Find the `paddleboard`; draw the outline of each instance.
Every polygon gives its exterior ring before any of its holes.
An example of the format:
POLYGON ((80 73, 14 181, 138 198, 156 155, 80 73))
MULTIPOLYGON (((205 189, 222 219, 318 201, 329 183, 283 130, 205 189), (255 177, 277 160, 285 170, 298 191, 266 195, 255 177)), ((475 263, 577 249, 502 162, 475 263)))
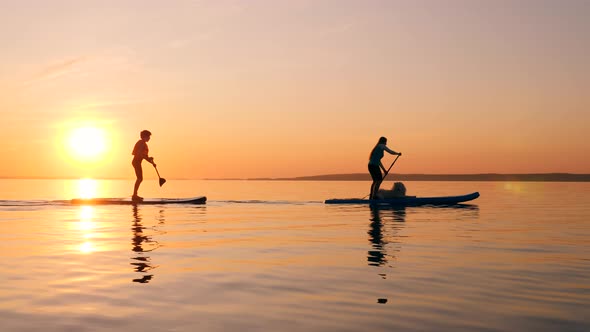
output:
POLYGON ((132 201, 131 198, 94 198, 86 199, 80 198, 71 200, 71 203, 77 205, 147 205, 170 204, 205 204, 207 200, 205 196, 198 196, 200 197, 182 198, 145 198, 141 201, 132 201))
POLYGON ((470 194, 457 196, 422 197, 410 196, 397 198, 383 199, 376 199, 372 200, 355 198, 341 199, 329 199, 325 201, 325 204, 382 204, 400 206, 410 206, 433 205, 449 205, 456 204, 473 200, 480 196, 478 192, 475 192, 470 194))

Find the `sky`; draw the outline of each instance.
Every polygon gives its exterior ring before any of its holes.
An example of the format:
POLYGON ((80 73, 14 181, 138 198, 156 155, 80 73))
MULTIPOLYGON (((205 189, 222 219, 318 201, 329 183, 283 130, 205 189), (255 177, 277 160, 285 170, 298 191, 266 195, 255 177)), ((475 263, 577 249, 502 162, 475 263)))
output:
MULTIPOLYGON (((388 147, 403 153, 392 171, 402 173, 458 174, 467 173, 538 173, 553 172, 590 173, 590 19, 590 1, 441 1, 348 0, 328 1, 223 1, 54 1, 0 0, 0 177, 63 177, 134 178, 130 153, 143 128, 153 132, 149 147, 162 176, 169 178, 228 178, 283 177, 367 172, 368 154, 381 135, 388 137, 388 147), (82 128, 101 133, 99 139, 87 141, 74 134, 82 128), (81 150, 94 144, 102 147, 93 156, 85 155, 81 150)), ((395 157, 386 154, 382 162, 388 166, 395 157)))

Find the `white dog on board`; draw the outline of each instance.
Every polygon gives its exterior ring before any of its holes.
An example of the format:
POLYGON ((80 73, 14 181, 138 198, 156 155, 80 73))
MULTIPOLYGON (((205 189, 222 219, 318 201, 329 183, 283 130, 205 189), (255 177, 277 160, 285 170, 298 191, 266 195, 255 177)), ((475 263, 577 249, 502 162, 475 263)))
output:
POLYGON ((405 185, 401 182, 395 182, 391 190, 381 189, 378 192, 377 196, 381 199, 398 198, 402 197, 406 197, 406 189, 405 185))

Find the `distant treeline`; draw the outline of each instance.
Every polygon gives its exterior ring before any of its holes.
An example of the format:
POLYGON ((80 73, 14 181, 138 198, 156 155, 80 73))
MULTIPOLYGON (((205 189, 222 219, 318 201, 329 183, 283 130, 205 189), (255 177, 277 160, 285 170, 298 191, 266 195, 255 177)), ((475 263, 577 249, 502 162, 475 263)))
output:
MULTIPOLYGON (((391 174, 385 179, 391 181, 521 181, 544 182, 590 182, 590 174, 549 173, 525 174, 499 174, 489 173, 487 174, 391 174)), ((363 173, 356 173, 352 174, 338 174, 309 176, 286 178, 251 178, 247 180, 303 181, 371 181, 370 175, 363 173)))

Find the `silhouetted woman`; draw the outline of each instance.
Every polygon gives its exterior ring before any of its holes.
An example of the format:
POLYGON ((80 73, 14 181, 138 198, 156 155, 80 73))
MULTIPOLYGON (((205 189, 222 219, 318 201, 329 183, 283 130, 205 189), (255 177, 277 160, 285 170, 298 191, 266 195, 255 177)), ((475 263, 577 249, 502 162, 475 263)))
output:
POLYGON ((138 196, 138 190, 140 185, 143 180, 143 173, 141 164, 144 159, 156 166, 153 160, 153 157, 148 157, 149 149, 147 143, 151 137, 151 132, 147 130, 143 130, 140 134, 141 139, 137 141, 133 149, 132 154, 133 156, 132 165, 134 168, 136 176, 136 181, 134 187, 134 191, 132 197, 132 201, 141 201, 144 199, 138 196))
POLYGON ((371 191, 369 197, 370 200, 376 198, 376 195, 383 180, 383 175, 381 171, 382 169, 385 173, 386 171, 380 160, 384 157, 384 150, 393 155, 401 155, 401 153, 398 153, 390 149, 386 146, 387 142, 387 138, 381 136, 378 142, 373 149, 370 154, 368 166, 369 173, 370 173, 373 181, 371 187, 371 191))

